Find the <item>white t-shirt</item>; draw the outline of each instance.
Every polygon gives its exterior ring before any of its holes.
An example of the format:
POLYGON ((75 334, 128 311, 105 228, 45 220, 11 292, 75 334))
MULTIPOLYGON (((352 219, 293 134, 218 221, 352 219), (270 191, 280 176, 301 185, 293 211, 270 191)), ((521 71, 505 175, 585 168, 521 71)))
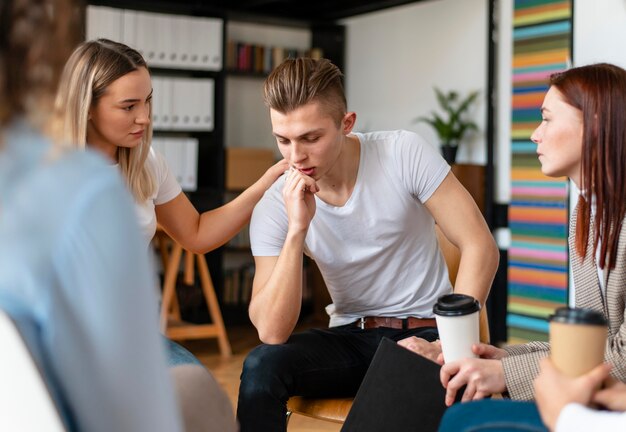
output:
POLYGON ((155 180, 155 189, 151 197, 142 204, 136 203, 135 208, 142 234, 146 247, 147 248, 156 231, 157 223, 155 209, 155 205, 163 204, 173 199, 181 193, 182 189, 174 175, 170 170, 163 156, 158 152, 151 148, 150 152, 146 160, 146 164, 152 173, 155 180))
MULTIPOLYGON (((305 253, 316 261, 333 301, 327 308, 331 327, 350 323, 363 316, 433 317, 432 307, 438 297, 451 291, 446 264, 439 249, 432 216, 423 204, 429 199, 449 172, 450 168, 440 155, 417 134, 405 130, 354 134, 360 140, 360 159, 355 188, 343 207, 332 206, 316 197, 316 212, 305 239, 305 253)), ((252 252, 256 256, 279 256, 289 226, 282 194, 284 175, 268 190, 253 212, 250 231, 252 252)))

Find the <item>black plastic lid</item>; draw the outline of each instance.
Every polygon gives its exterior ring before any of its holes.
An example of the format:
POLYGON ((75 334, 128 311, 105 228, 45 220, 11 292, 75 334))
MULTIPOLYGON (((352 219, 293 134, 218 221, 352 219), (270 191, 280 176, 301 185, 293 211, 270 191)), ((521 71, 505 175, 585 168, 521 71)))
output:
POLYGON ((561 307, 555 311, 555 313, 548 318, 552 322, 576 324, 603 325, 607 325, 607 322, 602 313, 599 312, 592 309, 582 308, 577 308, 561 307))
POLYGON ((437 302, 433 307, 433 311, 436 315, 445 316, 459 316, 468 315, 480 310, 480 303, 471 296, 462 294, 449 294, 439 297, 437 302))

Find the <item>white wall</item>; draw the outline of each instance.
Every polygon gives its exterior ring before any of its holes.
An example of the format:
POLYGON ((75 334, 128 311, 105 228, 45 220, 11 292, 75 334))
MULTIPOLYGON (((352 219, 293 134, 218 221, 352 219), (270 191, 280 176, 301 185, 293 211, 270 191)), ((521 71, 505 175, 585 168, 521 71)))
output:
POLYGON ((357 113, 357 130, 365 131, 370 130, 409 129, 421 134, 434 145, 438 146, 436 135, 430 126, 412 122, 415 117, 427 114, 437 107, 433 86, 437 86, 444 90, 459 90, 463 95, 473 90, 481 90, 481 99, 472 113, 480 131, 469 138, 459 150, 458 161, 486 164, 486 147, 485 143, 488 29, 488 0, 430 0, 349 18, 343 21, 346 26, 346 91, 349 108, 357 113))
POLYGON ((512 42, 513 0, 499 0, 495 10, 497 39, 496 64, 496 117, 494 121, 495 133, 494 154, 495 176, 494 200, 498 203, 509 203, 511 195, 511 182, 510 178, 511 164, 511 110, 512 88, 512 42))
POLYGON ((573 58, 575 66, 599 62, 611 62, 626 69, 626 0, 574 0, 574 46, 573 58))

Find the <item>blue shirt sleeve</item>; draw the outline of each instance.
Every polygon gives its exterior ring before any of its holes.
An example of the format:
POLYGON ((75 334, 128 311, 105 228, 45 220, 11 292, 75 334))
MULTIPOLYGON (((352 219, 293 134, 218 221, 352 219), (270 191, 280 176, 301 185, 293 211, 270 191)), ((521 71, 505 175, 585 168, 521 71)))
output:
POLYGON ((63 390, 69 398, 80 430, 93 431, 180 431, 181 423, 166 365, 164 347, 158 330, 157 301, 154 294, 151 268, 146 251, 142 246, 131 199, 119 178, 111 171, 102 170, 100 177, 95 172, 83 186, 80 194, 68 205, 66 222, 58 232, 57 245, 53 263, 60 288, 66 292, 51 299, 51 320, 55 330, 47 334, 49 347, 55 354, 52 358, 63 390))

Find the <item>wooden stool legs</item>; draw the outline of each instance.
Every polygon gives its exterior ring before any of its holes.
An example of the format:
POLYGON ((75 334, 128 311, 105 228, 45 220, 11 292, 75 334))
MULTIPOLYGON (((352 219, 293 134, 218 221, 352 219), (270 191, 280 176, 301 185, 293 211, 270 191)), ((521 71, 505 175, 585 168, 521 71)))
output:
MULTIPOLYGON (((178 243, 172 241, 172 249, 167 260, 165 271, 163 290, 163 295, 160 314, 160 329, 164 335, 175 340, 188 339, 217 338, 221 354, 225 358, 230 357, 232 353, 208 267, 204 255, 184 250, 178 243), (202 288, 212 322, 211 324, 193 324, 181 322, 180 311, 176 296, 176 282, 183 251, 185 255, 184 275, 186 284, 193 284, 194 278, 194 260, 198 269, 202 288)), ((162 237, 158 241, 163 242, 162 237)))

